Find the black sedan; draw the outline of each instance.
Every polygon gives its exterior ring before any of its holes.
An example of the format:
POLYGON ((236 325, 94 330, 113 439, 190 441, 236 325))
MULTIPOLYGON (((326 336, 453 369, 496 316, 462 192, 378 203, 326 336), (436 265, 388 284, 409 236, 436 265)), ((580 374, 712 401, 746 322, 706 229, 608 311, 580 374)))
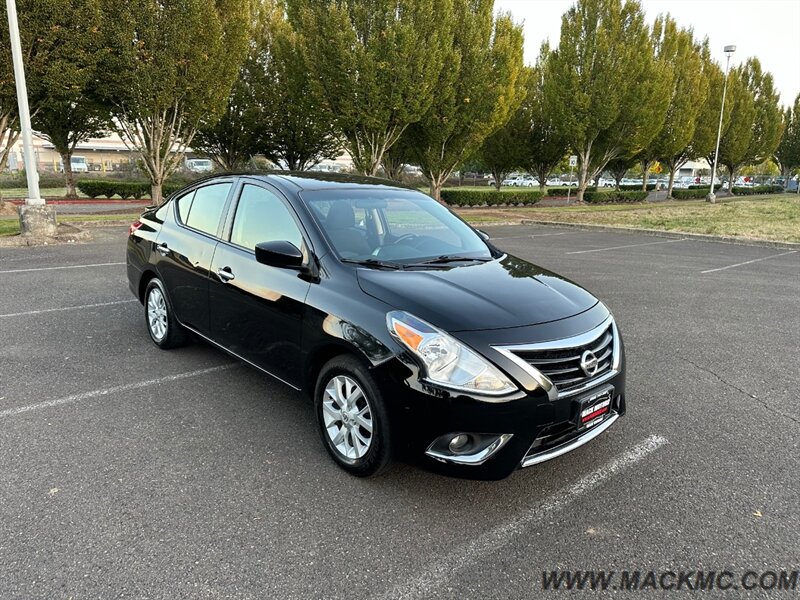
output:
POLYGON ((357 476, 371 476, 385 469, 396 455, 420 461, 432 469, 461 477, 493 479, 558 456, 584 444, 609 428, 625 411, 623 343, 614 320, 606 306, 577 284, 495 248, 486 237, 427 195, 374 179, 297 174, 218 176, 195 182, 158 207, 147 210, 130 228, 126 265, 131 290, 143 304, 146 327, 154 343, 165 350, 183 344, 190 332, 294 388, 308 391, 313 398, 321 438, 330 455, 343 469, 357 476))

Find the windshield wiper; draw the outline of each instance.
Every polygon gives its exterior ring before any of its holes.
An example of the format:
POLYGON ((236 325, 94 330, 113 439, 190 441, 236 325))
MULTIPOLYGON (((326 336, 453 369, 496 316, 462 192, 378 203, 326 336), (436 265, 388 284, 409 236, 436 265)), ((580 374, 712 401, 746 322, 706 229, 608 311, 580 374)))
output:
POLYGON ((455 255, 442 255, 437 257, 423 261, 417 262, 409 266, 444 264, 455 262, 488 262, 494 259, 490 257, 470 257, 455 255))
POLYGON ((371 259, 342 259, 342 262, 355 264, 378 268, 392 269, 395 270, 401 270, 405 268, 403 264, 375 259, 369 258, 371 259))

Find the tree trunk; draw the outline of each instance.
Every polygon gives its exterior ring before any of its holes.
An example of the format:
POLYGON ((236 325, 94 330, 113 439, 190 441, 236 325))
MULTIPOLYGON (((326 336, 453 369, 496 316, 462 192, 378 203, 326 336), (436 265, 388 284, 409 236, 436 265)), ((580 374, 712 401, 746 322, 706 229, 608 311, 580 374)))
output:
POLYGON ((439 174, 435 176, 430 175, 430 190, 429 192, 430 196, 441 203, 446 204, 441 201, 441 190, 444 182, 447 178, 439 174))
POLYGON ((151 181, 151 197, 153 205, 157 206, 161 205, 163 201, 162 182, 157 182, 151 181))
POLYGON ((504 176, 504 173, 497 172, 493 171, 492 174, 494 178, 494 186, 497 191, 500 191, 502 186, 502 180, 504 176))
POLYGON ((654 161, 648 160, 641 160, 640 163, 642 168, 643 174, 643 182, 642 191, 647 191, 648 173, 649 169, 653 162, 654 161))
MULTIPOLYGON (((733 191, 736 179, 736 169, 728 166, 730 175, 729 180, 729 186, 728 190, 731 196, 735 195, 733 191)), ((713 185, 714 174, 712 174, 712 187, 713 185)))
POLYGON ((673 187, 674 183, 675 169, 670 169, 669 174, 667 194, 667 198, 671 198, 672 196, 673 187))
POLYGON ((69 198, 77 198, 77 193, 74 173, 71 164, 71 152, 60 154, 63 165, 65 182, 67 191, 65 195, 69 198))
POLYGON ((587 152, 584 154, 579 156, 579 168, 578 172, 579 176, 578 183, 578 188, 575 197, 576 202, 583 202, 584 194, 589 182, 589 153, 587 152))

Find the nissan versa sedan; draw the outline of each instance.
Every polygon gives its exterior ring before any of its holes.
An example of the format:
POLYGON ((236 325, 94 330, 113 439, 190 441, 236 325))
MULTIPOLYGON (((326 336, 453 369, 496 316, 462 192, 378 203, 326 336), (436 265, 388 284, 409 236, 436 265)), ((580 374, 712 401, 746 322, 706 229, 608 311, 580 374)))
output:
POLYGON ((496 248, 485 236, 427 195, 377 179, 342 176, 285 174, 217 176, 193 183, 159 207, 149 209, 129 228, 127 271, 131 290, 143 304, 146 328, 153 342, 162 349, 178 347, 192 334, 312 397, 321 440, 336 464, 355 476, 372 476, 384 470, 396 456, 417 461, 436 471, 465 478, 500 479, 513 472, 557 457, 595 439, 625 413, 624 346, 612 314, 604 304, 577 284, 496 248))

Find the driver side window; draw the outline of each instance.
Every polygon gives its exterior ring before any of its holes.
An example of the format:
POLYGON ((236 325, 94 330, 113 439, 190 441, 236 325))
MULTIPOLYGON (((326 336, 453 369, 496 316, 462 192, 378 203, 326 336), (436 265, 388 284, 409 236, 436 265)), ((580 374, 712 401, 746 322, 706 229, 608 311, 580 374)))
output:
POLYGON ((299 228, 289 209, 279 197, 265 188, 249 184, 244 184, 235 213, 230 242, 249 250, 254 250, 256 245, 261 242, 278 241, 289 241, 298 248, 302 249, 303 238, 299 228))

